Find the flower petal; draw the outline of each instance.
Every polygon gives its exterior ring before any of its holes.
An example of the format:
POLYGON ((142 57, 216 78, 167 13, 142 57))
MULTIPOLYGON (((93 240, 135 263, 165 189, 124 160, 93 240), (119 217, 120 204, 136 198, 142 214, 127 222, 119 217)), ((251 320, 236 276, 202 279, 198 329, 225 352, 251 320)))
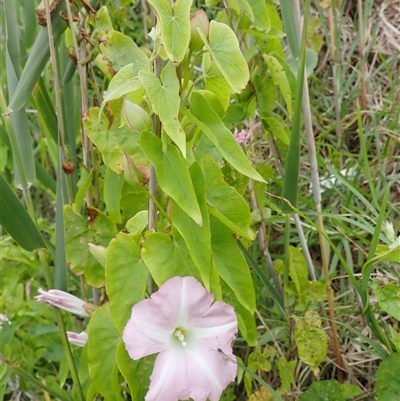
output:
POLYGON ((192 330, 197 341, 211 348, 222 348, 224 351, 226 348, 230 349, 229 353, 231 353, 231 345, 236 336, 237 330, 237 319, 234 310, 232 306, 221 301, 217 301, 201 316, 197 318, 195 322, 192 323, 192 330))
POLYGON ((212 401, 218 401, 223 391, 230 382, 235 379, 237 365, 231 361, 226 359, 215 350, 211 350, 199 344, 197 347, 174 347, 158 355, 151 378, 151 382, 149 390, 145 398, 146 401, 171 401, 186 400, 191 398, 195 401, 205 401, 209 399, 212 401))
POLYGON ((166 281, 157 292, 153 293, 150 298, 142 301, 133 306, 132 311, 132 315, 125 328, 122 337, 129 355, 135 360, 148 355, 166 350, 170 347, 171 337, 175 329, 180 326, 186 327, 190 324, 189 322, 195 320, 203 314, 209 309, 214 297, 193 277, 175 277, 166 281))

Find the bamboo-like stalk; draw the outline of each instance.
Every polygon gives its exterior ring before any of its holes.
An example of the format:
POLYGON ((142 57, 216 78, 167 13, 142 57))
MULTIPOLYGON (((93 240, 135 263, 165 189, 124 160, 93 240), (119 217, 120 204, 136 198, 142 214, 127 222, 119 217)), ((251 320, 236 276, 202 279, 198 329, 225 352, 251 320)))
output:
MULTIPOLYGON (((303 90, 302 105, 305 126, 307 145, 310 161, 310 171, 313 188, 312 187, 314 201, 317 214, 317 224, 321 232, 324 232, 324 224, 322 215, 320 182, 319 178, 317 157, 316 152, 312 122, 311 111, 308 87, 307 78, 305 73, 303 90)), ((336 363, 339 368, 338 373, 338 378, 341 383, 343 380, 343 364, 338 336, 334 306, 334 299, 329 274, 329 262, 327 254, 326 243, 323 235, 319 232, 319 239, 322 262, 328 300, 331 333, 332 347, 335 355, 336 363)), ((300 5, 298 0, 294 2, 294 14, 296 29, 300 38, 302 27, 300 5)))
MULTIPOLYGON (((332 81, 334 101, 335 117, 335 131, 337 139, 337 144, 338 150, 340 150, 342 145, 342 131, 340 111, 340 106, 339 91, 337 83, 338 75, 338 64, 336 46, 336 33, 335 24, 336 18, 334 13, 336 13, 336 1, 332 0, 331 4, 328 8, 328 19, 330 42, 330 56, 332 72, 332 81)), ((344 168, 343 167, 343 155, 339 152, 339 159, 340 169, 344 168)))
MULTIPOLYGON (((86 49, 83 41, 80 47, 74 31, 74 23, 70 4, 69 0, 65 0, 69 24, 73 41, 79 77, 81 97, 81 115, 83 116, 88 109, 87 79, 86 70, 81 61, 86 59, 86 49)), ((83 122, 81 121, 82 142, 83 154, 83 163, 86 169, 89 171, 91 166, 91 161, 93 159, 91 143, 88 138, 84 128, 83 122)), ((90 185, 86 193, 86 202, 87 206, 92 206, 93 203, 90 185)))
POLYGON ((363 7, 362 0, 358 0, 357 9, 358 7, 358 17, 359 39, 359 47, 360 69, 360 77, 361 89, 360 102, 362 110, 366 110, 368 105, 367 104, 367 92, 365 78, 366 74, 365 59, 365 45, 364 28, 363 11, 363 7))
MULTIPOLYGON (((57 119, 60 138, 60 151, 63 151, 64 137, 64 127, 62 117, 61 103, 57 71, 57 67, 52 31, 50 11, 49 0, 45 0, 46 15, 50 52, 50 60, 52 67, 52 71, 55 90, 57 119)), ((66 352, 67 358, 73 381, 76 387, 80 401, 84 401, 85 399, 73 357, 69 342, 68 341, 65 328, 60 311, 56 308, 56 317, 63 346, 66 352)), ((50 269, 48 263, 47 256, 44 250, 39 250, 39 257, 42 265, 46 273, 47 279, 46 278, 47 284, 51 289, 50 276, 50 269)), ((33 210, 32 212, 33 216, 35 215, 33 210)))

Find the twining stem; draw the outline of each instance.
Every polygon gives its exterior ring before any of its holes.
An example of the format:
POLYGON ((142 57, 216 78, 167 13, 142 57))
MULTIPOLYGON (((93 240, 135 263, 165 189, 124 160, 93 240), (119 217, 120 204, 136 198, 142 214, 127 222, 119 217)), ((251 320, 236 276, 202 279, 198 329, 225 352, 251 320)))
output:
MULTIPOLYGON (((331 343, 335 355, 336 363, 339 368, 338 373, 338 378, 341 383, 343 380, 343 364, 338 336, 334 307, 334 299, 329 274, 329 262, 327 254, 326 243, 323 235, 324 229, 324 224, 322 214, 320 180, 319 181, 318 165, 315 146, 308 86, 306 73, 305 72, 303 90, 302 105, 308 150, 310 162, 310 171, 313 187, 312 187, 315 206, 317 214, 317 224, 319 228, 319 239, 326 290, 328 299, 329 313, 331 324, 331 343)), ((303 29, 301 18, 300 6, 299 1, 294 1, 294 16, 296 28, 299 36, 303 29)), ((305 6, 310 6, 309 0, 305 6)), ((306 13, 310 9, 305 9, 306 13)))

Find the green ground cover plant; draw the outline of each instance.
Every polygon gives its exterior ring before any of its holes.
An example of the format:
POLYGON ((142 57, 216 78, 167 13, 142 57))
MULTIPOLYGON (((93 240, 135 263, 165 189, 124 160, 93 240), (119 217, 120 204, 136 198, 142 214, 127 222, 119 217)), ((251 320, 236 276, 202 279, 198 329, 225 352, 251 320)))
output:
POLYGON ((0 400, 167 400, 329 400, 398 400, 400 392, 400 237, 399 233, 400 171, 400 113, 398 1, 180 0, 77 0, 1 1, 1 79, 0 193, 1 311, 0 400))

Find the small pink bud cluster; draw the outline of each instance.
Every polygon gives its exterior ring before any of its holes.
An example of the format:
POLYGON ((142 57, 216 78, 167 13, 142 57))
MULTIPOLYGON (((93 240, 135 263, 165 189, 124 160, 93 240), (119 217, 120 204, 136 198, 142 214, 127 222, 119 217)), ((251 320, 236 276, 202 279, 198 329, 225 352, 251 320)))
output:
POLYGON ((234 129, 234 136, 236 140, 239 145, 244 145, 249 138, 249 134, 246 130, 242 129, 239 133, 236 127, 234 129))

